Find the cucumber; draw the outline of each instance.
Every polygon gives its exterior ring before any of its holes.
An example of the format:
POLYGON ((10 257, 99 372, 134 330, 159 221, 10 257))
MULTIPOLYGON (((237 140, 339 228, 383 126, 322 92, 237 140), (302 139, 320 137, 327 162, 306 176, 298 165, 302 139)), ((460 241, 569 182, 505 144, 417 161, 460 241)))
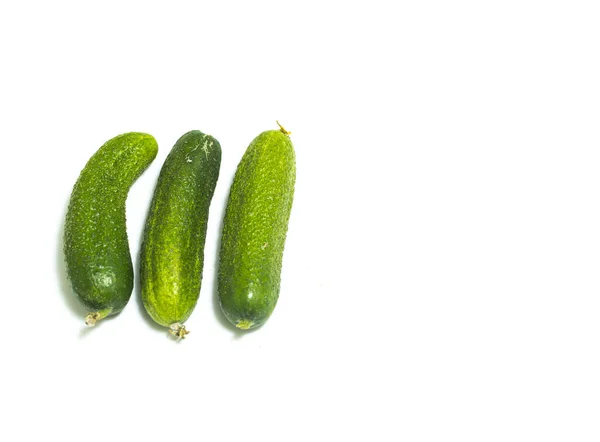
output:
POLYGON ((93 325, 99 320, 122 311, 130 299, 134 284, 133 269, 129 248, 126 226, 125 204, 130 187, 157 155, 158 147, 154 138, 150 135, 142 133, 125 133, 106 142, 90 159, 82 171, 74 186, 70 199, 65 223, 64 238, 64 249, 67 272, 73 291, 78 299, 90 313, 86 317, 86 324, 93 325))
POLYGON ((296 171, 294 149, 288 133, 281 125, 279 130, 264 131, 252 141, 238 166, 230 192, 223 223, 218 280, 218 295, 221 308, 227 319, 239 329, 246 330, 258 327, 265 323, 275 308, 280 293, 280 277, 284 247, 293 199, 296 171))
POLYGON ((176 143, 166 159, 159 176, 146 223, 141 250, 140 269, 142 301, 147 312, 154 321, 161 325, 169 327, 169 331, 181 340, 188 332, 183 324, 194 310, 200 294, 209 208, 219 174, 222 148, 216 139, 199 131, 195 130, 183 135, 176 143))

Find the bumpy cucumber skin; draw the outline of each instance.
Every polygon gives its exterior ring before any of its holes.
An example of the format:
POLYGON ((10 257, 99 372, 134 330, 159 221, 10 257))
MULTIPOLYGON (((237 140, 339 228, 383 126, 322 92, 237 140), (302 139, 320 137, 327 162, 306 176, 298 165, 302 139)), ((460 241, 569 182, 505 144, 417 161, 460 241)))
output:
POLYGON ((125 133, 106 142, 90 159, 82 171, 72 191, 66 218, 64 234, 64 249, 67 272, 73 291, 83 306, 91 312, 101 312, 101 317, 118 313, 123 310, 130 298, 133 288, 134 278, 126 228, 126 217, 125 208, 128 192, 134 182, 156 157, 158 149, 156 141, 151 135, 140 133, 125 133))
POLYGON ((165 161, 160 173, 145 227, 140 260, 141 294, 144 307, 155 322, 167 327, 182 323, 188 319, 195 307, 200 294, 204 256, 204 249, 210 203, 212 199, 219 174, 221 155, 221 148, 219 142, 211 136, 196 130, 184 134, 176 143, 165 161))
POLYGON ((272 313, 279 297, 282 260, 289 219, 293 200, 296 171, 294 148, 288 135, 279 130, 271 130, 262 133, 251 142, 238 166, 230 192, 223 223, 218 280, 218 295, 222 311, 229 321, 241 329, 250 329, 258 327, 265 323, 272 313))

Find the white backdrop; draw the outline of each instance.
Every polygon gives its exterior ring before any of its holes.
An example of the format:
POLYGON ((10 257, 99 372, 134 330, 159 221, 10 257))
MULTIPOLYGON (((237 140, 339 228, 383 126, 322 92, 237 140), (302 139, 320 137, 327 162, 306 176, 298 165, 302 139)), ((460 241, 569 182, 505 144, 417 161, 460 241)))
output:
POLYGON ((0 185, 3 224, 0 230, 1 289, 0 440, 197 440, 218 441, 359 440, 388 441, 597 441, 600 437, 599 415, 600 163, 600 14, 596 1, 413 2, 371 1, 72 2, 1 2, 0 6, 0 185), (123 313, 88 330, 83 325, 84 312, 69 293, 63 265, 61 235, 70 190, 89 157, 108 139, 127 131, 151 132, 159 143, 159 156, 132 188, 127 205, 129 238, 136 269, 142 228, 159 169, 176 139, 193 128, 216 136, 223 148, 221 173, 210 213, 201 299, 187 325, 192 334, 177 344, 145 316, 137 288, 123 313), (291 130, 297 156, 297 185, 285 253, 280 301, 270 321, 256 332, 240 335, 225 324, 215 300, 216 251, 225 202, 236 166, 249 142, 261 131, 274 128, 276 118, 291 130))

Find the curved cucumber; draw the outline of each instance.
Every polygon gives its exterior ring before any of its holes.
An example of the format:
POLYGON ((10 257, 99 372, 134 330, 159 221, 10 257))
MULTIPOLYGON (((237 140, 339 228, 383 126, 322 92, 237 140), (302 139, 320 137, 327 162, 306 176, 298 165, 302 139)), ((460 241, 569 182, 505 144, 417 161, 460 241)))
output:
POLYGON ((294 149, 288 133, 282 128, 264 132, 257 136, 248 147, 237 169, 230 193, 225 214, 222 235, 218 281, 218 296, 223 313, 231 323, 244 330, 257 327, 265 323, 274 310, 279 296, 282 259, 293 197, 296 171, 294 149))
POLYGON ((64 234, 64 250, 68 277, 75 295, 90 313, 86 318, 86 323, 91 326, 104 317, 118 313, 123 309, 129 300, 133 289, 133 270, 126 229, 125 205, 129 189, 138 177, 156 157, 158 147, 154 137, 143 133, 126 133, 109 140, 92 156, 82 171, 73 189, 67 213, 64 234))
POLYGON ((216 139, 199 131, 191 131, 181 137, 170 152, 161 170, 151 205, 145 228, 141 252, 141 291, 144 308, 156 323, 169 327, 172 333, 182 339, 187 332, 183 324, 191 314, 198 300, 201 286, 206 232, 210 204, 218 178, 221 158, 221 147, 216 139))

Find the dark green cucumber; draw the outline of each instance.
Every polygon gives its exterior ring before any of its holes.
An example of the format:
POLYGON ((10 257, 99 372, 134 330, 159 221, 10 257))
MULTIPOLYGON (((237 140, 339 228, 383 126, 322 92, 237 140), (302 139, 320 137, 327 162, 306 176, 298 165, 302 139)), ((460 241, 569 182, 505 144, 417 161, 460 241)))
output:
POLYGON ((161 170, 146 223, 141 252, 141 291, 144 308, 156 323, 170 328, 172 333, 181 338, 187 333, 183 324, 189 317, 194 309, 200 294, 204 256, 204 248, 210 204, 218 178, 221 158, 221 148, 219 142, 211 136, 196 130, 187 133, 178 140, 169 154, 161 170))
POLYGON ((86 323, 91 326, 104 317, 118 313, 123 309, 129 300, 133 289, 133 269, 127 235, 125 206, 129 189, 142 172, 147 168, 157 155, 158 147, 154 137, 143 133, 125 133, 106 142, 90 159, 82 171, 73 189, 66 218, 64 236, 64 248, 67 272, 73 291, 79 300, 90 313, 86 318, 86 323))
POLYGON ((257 136, 248 147, 238 167, 232 184, 224 218, 218 278, 218 296, 223 313, 231 323, 244 330, 255 328, 265 323, 275 308, 280 293, 280 277, 284 247, 293 199, 296 171, 294 149, 288 133, 282 128, 264 132, 257 136))

